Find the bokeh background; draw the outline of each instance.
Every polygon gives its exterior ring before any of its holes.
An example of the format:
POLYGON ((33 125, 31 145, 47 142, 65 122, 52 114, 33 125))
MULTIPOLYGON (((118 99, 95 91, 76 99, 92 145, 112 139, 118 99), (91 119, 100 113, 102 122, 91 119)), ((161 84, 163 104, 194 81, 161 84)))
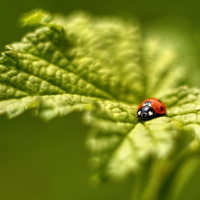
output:
MULTIPOLYGON (((82 123, 80 115, 76 113, 64 118, 56 119, 49 122, 45 122, 32 116, 28 113, 20 117, 10 121, 5 117, 0 117, 0 199, 5 200, 73 200, 102 200, 113 199, 117 200, 126 199, 130 196, 132 186, 130 179, 125 183, 108 183, 98 188, 91 187, 89 179, 90 175, 88 160, 88 153, 85 148, 84 142, 88 128, 82 123)), ((26 33, 28 29, 18 27, 18 19, 23 13, 36 8, 41 8, 53 12, 57 12, 67 14, 76 10, 84 10, 96 15, 119 15, 123 17, 135 17, 140 21, 143 34, 157 33, 162 38, 176 44, 183 66, 188 67, 188 83, 192 86, 200 86, 199 78, 200 71, 200 1, 196 0, 111 0, 104 1, 84 0, 35 0, 31 1, 23 0, 19 0, 16 2, 12 0, 0 0, 0 25, 1 29, 0 34, 0 51, 3 51, 5 45, 20 39, 26 33)), ((185 192, 180 199, 182 200, 190 199, 191 194, 196 193, 195 200, 200 199, 200 195, 198 192, 198 183, 200 175, 198 170, 191 180, 191 184, 187 185, 185 192)))

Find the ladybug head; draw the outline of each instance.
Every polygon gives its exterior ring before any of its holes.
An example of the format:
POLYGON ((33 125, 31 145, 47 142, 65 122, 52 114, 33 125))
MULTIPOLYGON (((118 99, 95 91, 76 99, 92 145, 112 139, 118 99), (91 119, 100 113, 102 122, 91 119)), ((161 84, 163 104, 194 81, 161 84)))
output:
POLYGON ((146 105, 142 107, 138 110, 137 116, 138 114, 138 118, 141 118, 143 120, 153 118, 153 117, 155 113, 152 107, 148 105, 146 105))

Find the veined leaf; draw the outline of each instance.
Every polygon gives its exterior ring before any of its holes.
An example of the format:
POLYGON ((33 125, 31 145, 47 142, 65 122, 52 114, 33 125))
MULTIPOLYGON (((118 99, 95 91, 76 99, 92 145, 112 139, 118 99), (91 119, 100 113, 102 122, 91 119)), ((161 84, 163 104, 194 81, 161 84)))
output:
POLYGON ((85 120, 92 128, 86 143, 92 154, 91 163, 96 172, 98 179, 114 179, 123 178, 130 174, 141 174, 142 169, 148 171, 150 175, 156 177, 157 182, 147 184, 142 182, 143 191, 137 194, 137 198, 144 199, 160 197, 164 187, 170 185, 169 175, 176 172, 189 155, 196 155, 199 151, 198 140, 199 136, 200 102, 200 89, 190 88, 181 86, 185 79, 185 68, 178 63, 178 56, 174 48, 155 37, 145 39, 141 37, 139 25, 132 21, 127 22, 119 18, 94 17, 84 13, 77 13, 67 16, 51 15, 42 11, 25 15, 24 25, 37 25, 38 27, 35 31, 26 35, 20 42, 16 42, 8 46, 2 54, 0 62, 0 114, 7 113, 11 118, 33 108, 37 114, 45 119, 50 119, 57 116, 64 115, 75 110, 85 111, 85 120), (136 116, 137 106, 140 101, 150 97, 161 98, 167 107, 167 116, 140 123, 136 116), (164 170, 168 166, 165 178, 161 179, 157 173, 164 170), (153 186, 154 194, 149 192, 153 186))

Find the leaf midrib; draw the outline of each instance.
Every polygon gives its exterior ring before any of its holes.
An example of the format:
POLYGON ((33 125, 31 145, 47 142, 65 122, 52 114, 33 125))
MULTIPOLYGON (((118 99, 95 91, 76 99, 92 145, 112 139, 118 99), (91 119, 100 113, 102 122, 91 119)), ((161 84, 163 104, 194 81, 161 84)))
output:
MULTIPOLYGON (((110 98, 107 98, 108 99, 110 99, 117 100, 115 96, 111 95, 108 91, 105 91, 105 88, 102 88, 98 85, 93 82, 90 81, 83 77, 79 74, 77 74, 73 71, 68 68, 69 69, 64 68, 61 66, 57 65, 57 63, 51 62, 45 58, 42 58, 37 55, 28 53, 29 54, 35 57, 40 60, 40 59, 46 62, 47 63, 51 64, 67 72, 72 73, 72 74, 80 79, 81 79, 85 82, 101 92, 101 93, 105 93, 105 95, 110 98)), ((68 60, 65 54, 61 51, 60 50, 54 43, 51 43, 57 50, 58 51, 62 54, 63 58, 65 58, 68 62, 68 60)), ((28 37, 27 39, 34 47, 35 45, 35 49, 37 49, 38 53, 41 53, 40 49, 37 48, 37 44, 36 46, 28 37)), ((71 61, 69 64, 69 65, 74 66, 71 61)), ((20 53, 24 53, 26 52, 22 52, 20 53)), ((51 40, 48 41, 51 42, 51 40)), ((106 96, 105 98, 106 100, 106 96)))

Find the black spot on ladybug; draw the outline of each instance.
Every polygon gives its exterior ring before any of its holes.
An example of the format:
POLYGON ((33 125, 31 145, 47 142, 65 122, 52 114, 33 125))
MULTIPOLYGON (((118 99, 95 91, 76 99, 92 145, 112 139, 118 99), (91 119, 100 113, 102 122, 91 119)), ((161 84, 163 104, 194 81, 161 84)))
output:
POLYGON ((161 105, 160 109, 163 111, 164 109, 161 105))

